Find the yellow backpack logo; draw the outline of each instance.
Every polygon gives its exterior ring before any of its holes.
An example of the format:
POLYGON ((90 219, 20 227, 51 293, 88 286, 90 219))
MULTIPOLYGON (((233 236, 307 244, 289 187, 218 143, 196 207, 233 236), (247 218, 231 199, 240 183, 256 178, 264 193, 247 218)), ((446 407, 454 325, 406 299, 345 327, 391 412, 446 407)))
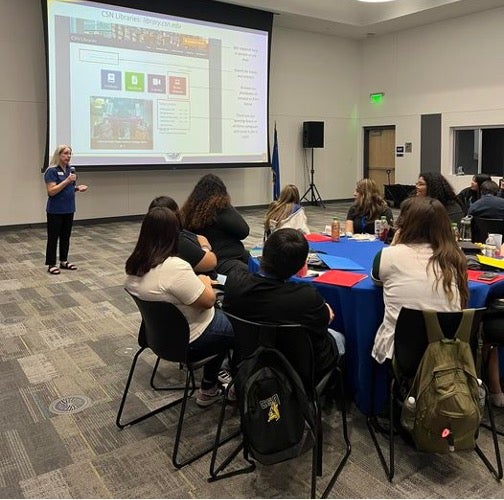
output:
POLYGON ((272 421, 276 421, 280 420, 280 415, 279 406, 276 401, 272 401, 270 407, 268 414, 268 423, 272 421))

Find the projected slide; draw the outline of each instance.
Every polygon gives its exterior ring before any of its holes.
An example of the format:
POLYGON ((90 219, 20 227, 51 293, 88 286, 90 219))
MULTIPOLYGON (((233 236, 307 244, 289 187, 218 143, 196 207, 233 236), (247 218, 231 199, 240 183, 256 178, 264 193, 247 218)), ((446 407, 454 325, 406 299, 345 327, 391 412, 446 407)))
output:
POLYGON ((268 32, 168 16, 87 1, 47 0, 47 32, 49 99, 49 154, 60 143, 70 143, 73 148, 73 164, 77 166, 158 165, 266 163, 268 159, 267 110, 268 32))

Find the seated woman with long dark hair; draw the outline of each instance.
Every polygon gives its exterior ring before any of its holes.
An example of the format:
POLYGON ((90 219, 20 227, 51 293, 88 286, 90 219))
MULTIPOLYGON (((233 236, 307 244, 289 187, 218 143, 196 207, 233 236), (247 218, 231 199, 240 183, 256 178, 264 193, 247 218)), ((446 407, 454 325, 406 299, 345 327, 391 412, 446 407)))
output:
POLYGON ((464 215, 463 208, 458 199, 452 187, 443 175, 437 172, 420 172, 416 187, 416 195, 422 197, 426 196, 436 199, 442 203, 448 215, 451 222, 459 223, 464 215))
POLYGON ((217 380, 219 370, 226 354, 233 344, 233 332, 231 324, 222 311, 214 308, 216 297, 209 277, 205 275, 196 275, 189 264, 177 256, 179 237, 179 222, 175 213, 167 208, 157 207, 149 211, 143 221, 137 243, 125 266, 127 276, 126 287, 131 294, 143 300, 168 302, 176 306, 187 319, 190 330, 190 349, 194 359, 201 359, 214 354, 219 355, 204 366, 201 387, 197 395, 196 402, 199 406, 208 406, 220 398, 220 391, 217 380))
POLYGON ((402 307, 451 312, 460 311, 467 306, 468 298, 467 270, 466 259, 453 237, 448 216, 441 202, 429 197, 413 197, 405 200, 401 206, 401 211, 397 221, 397 229, 391 246, 380 251, 374 259, 372 274, 373 279, 382 284, 385 309, 384 319, 375 337, 372 355, 379 363, 392 358, 394 350, 394 334, 397 318, 402 307))
POLYGON ((212 277, 216 277, 215 268, 217 263, 217 259, 208 240, 204 236, 195 234, 185 229, 182 217, 180 213, 178 205, 173 198, 166 196, 158 196, 149 204, 149 211, 156 207, 164 207, 173 211, 177 217, 181 229, 179 235, 179 256, 191 265, 195 272, 208 274, 212 277))
POLYGON ((214 174, 207 174, 200 179, 186 201, 181 210, 186 229, 195 233, 203 235, 208 239, 217 258, 216 272, 226 275, 235 267, 248 268, 248 262, 249 254, 242 242, 249 234, 249 226, 243 218, 231 204, 230 197, 222 180, 214 174))
POLYGON ((493 179, 487 174, 475 174, 471 180, 470 186, 465 188, 458 193, 457 198, 460 205, 461 205, 466 216, 471 205, 479 199, 480 199, 481 195, 480 189, 483 182, 493 179))

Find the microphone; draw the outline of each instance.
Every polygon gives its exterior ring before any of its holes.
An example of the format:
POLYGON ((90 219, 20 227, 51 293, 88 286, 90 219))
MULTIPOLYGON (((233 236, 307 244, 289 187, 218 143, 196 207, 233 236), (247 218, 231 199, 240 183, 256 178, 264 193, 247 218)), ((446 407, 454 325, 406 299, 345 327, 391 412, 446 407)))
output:
MULTIPOLYGON (((70 169, 70 174, 76 174, 76 172, 75 167, 71 166, 70 169)), ((73 185, 75 186, 76 185, 76 181, 73 181, 73 185)))

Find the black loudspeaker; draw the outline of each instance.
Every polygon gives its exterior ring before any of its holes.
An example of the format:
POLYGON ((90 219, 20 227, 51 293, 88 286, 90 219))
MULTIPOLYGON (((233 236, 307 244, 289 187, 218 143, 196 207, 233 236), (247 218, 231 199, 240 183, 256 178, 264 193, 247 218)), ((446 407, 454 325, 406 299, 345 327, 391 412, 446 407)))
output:
POLYGON ((311 121, 309 122, 303 122, 303 148, 324 148, 324 122, 319 122, 311 121))

